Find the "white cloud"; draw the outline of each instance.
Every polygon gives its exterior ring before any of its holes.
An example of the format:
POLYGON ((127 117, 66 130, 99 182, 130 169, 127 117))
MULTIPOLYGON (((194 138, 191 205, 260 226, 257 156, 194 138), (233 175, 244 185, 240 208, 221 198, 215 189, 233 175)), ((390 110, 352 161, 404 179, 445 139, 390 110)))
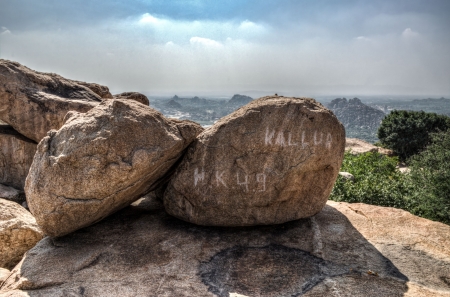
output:
POLYGON ((402 37, 407 38, 414 38, 420 35, 420 34, 414 31, 410 28, 406 28, 402 33, 402 37))
POLYGON ((165 20, 155 17, 148 13, 144 13, 139 20, 139 23, 142 24, 149 24, 158 25, 163 23, 164 21, 165 20))
POLYGON ((174 42, 170 41, 169 41, 164 45, 169 46, 173 46, 176 44, 174 42))
POLYGON ((370 41, 371 39, 367 37, 363 36, 359 36, 355 38, 356 40, 361 41, 370 41))
POLYGON ((256 33, 264 31, 264 26, 259 24, 257 24, 248 20, 244 20, 246 21, 241 22, 238 28, 243 31, 247 31, 251 32, 256 33))
POLYGON ((220 42, 211 39, 199 37, 193 37, 191 38, 190 39, 190 44, 195 46, 196 45, 200 45, 205 47, 214 48, 219 48, 223 46, 220 42))
POLYGON ((11 34, 11 33, 10 29, 9 31, 8 28, 4 27, 1 27, 0 31, 0 35, 4 35, 11 34))

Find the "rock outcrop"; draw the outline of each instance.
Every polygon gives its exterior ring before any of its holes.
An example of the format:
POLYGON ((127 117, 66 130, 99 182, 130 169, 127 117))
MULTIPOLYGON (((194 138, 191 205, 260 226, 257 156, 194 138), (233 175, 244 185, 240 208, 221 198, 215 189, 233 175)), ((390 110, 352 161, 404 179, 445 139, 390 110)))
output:
POLYGON ((35 220, 31 214, 17 203, 0 198, 0 267, 11 269, 20 261, 24 253, 33 247, 37 242, 43 238, 43 233, 38 227, 35 220))
POLYGON ((155 204, 144 200, 119 212, 99 223, 61 238, 45 238, 26 254, 20 264, 15 267, 0 290, 0 296, 178 296, 221 296, 375 296, 379 297, 408 296, 450 296, 449 276, 450 272, 450 226, 416 217, 402 210, 359 204, 339 203, 328 201, 323 211, 312 217, 279 225, 229 228, 199 226, 181 221, 168 215, 155 204))
POLYGON ((287 98, 275 96, 260 98, 219 120, 216 124, 204 131, 190 147, 169 183, 164 195, 164 204, 168 213, 184 220, 202 225, 225 226, 242 226, 268 224, 276 224, 311 216, 319 212, 325 204, 332 189, 343 159, 345 140, 344 128, 332 113, 311 98, 287 98))
MULTIPOLYGON (((0 59, 0 119, 10 125, 21 134, 37 142, 47 135, 47 131, 54 129, 58 129, 62 126, 64 117, 68 111, 73 110, 81 112, 87 112, 103 99, 88 87, 72 80, 66 79, 56 74, 50 73, 43 73, 32 70, 16 62, 0 59)), ((93 84, 88 84, 93 88, 93 84)))
POLYGON ((150 103, 148 98, 144 95, 140 93, 136 92, 122 92, 124 93, 114 95, 113 98, 116 99, 125 99, 134 100, 148 106, 149 104, 150 103))
POLYGON ((10 126, 0 124, 0 184, 11 186, 22 191, 24 188, 24 184, 36 150, 37 144, 33 141, 21 135, 10 126))
POLYGON ((361 154, 369 152, 377 152, 384 155, 393 156, 394 154, 392 150, 379 147, 376 146, 363 140, 362 140, 355 138, 346 138, 345 150, 348 151, 353 154, 361 154))
POLYGON ((162 181, 165 175, 181 156, 183 151, 203 129, 198 124, 187 121, 174 121, 166 119, 162 114, 147 106, 131 100, 105 100, 87 113, 68 112, 64 126, 58 131, 52 131, 40 142, 26 181, 25 191, 29 208, 44 232, 51 236, 61 236, 96 222, 128 205, 145 193, 157 187, 162 181))

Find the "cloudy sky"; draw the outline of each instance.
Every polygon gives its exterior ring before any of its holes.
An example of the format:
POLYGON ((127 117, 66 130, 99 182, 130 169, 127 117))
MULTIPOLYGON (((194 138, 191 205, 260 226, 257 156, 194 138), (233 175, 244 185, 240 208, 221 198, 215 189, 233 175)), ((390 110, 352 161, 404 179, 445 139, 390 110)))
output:
POLYGON ((450 0, 314 0, 137 0, 133 1, 117 0, 104 1, 94 0, 0 0, 0 58, 15 60, 35 70, 57 73, 69 78, 105 84, 115 93, 123 91, 140 91, 149 95, 220 94, 225 96, 252 91, 302 96, 336 95, 399 94, 423 96, 450 96, 450 0))

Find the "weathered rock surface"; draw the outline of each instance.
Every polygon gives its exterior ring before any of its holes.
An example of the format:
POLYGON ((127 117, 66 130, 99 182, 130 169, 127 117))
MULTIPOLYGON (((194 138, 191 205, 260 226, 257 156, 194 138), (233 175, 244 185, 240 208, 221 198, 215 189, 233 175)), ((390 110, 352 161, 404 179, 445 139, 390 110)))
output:
POLYGON ((6 185, 22 190, 24 189, 25 180, 32 162, 36 150, 37 144, 33 141, 21 135, 10 126, 0 124, 0 183, 6 185))
POLYGON ((164 195, 164 204, 168 213, 187 221, 202 225, 227 226, 239 226, 269 224, 276 224, 314 215, 322 209, 326 202, 333 186, 343 159, 345 139, 344 129, 335 116, 320 104, 310 98, 288 98, 273 96, 258 99, 225 117, 199 135, 196 140, 190 147, 169 183, 164 195))
POLYGON ((149 107, 131 100, 105 100, 87 113, 68 112, 67 121, 59 131, 52 131, 40 142, 26 181, 25 191, 29 208, 35 217, 39 225, 46 234, 52 236, 60 236, 99 221, 114 212, 128 205, 145 193, 157 187, 174 164, 181 156, 184 150, 203 129, 198 124, 188 121, 174 121, 167 119, 160 113, 149 107))
POLYGON ((43 238, 43 234, 37 225, 35 220, 32 215, 17 203, 0 198, 0 267, 11 269, 20 261, 24 253, 34 246, 37 242, 43 238))
POLYGON ((346 138, 345 150, 348 151, 353 154, 361 154, 369 152, 377 152, 381 154, 390 156, 394 155, 392 150, 379 147, 376 146, 363 140, 355 138, 346 138))
POLYGON ((64 117, 68 111, 73 110, 81 112, 86 112, 100 102, 103 99, 88 87, 72 80, 66 79, 56 74, 50 73, 43 73, 32 70, 16 62, 0 59, 0 119, 12 126, 21 134, 37 142, 46 136, 47 131, 54 129, 58 129, 62 126, 64 117))
POLYGON ((144 95, 140 93, 136 92, 125 92, 123 93, 114 95, 113 98, 116 99, 127 99, 134 100, 148 106, 149 104, 150 103, 148 98, 144 95))
POLYGON ((7 186, 2 184, 0 184, 0 198, 2 198, 8 200, 13 201, 20 204, 24 202, 25 200, 25 196, 24 192, 19 190, 12 187, 7 186))
POLYGON ((450 226, 416 217, 402 210, 359 204, 338 203, 329 201, 323 211, 312 217, 279 225, 229 228, 217 227, 206 227, 190 224, 169 216, 154 203, 145 200, 119 212, 99 223, 64 237, 53 239, 46 237, 27 253, 20 264, 16 266, 0 290, 0 296, 178 296, 252 296, 381 296, 450 296, 450 226))

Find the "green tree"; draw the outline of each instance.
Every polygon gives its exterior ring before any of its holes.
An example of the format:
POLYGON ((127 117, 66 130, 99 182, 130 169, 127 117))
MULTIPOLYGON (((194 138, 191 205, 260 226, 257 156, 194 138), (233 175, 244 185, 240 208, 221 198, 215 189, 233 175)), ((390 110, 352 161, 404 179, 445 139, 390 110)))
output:
POLYGON ((444 132, 431 134, 431 144, 422 152, 412 157, 409 162, 411 170, 409 175, 413 189, 410 194, 410 198, 408 202, 408 209, 414 214, 434 220, 450 224, 450 133, 450 129, 444 132))
POLYGON ((394 110, 382 120, 382 122, 378 130, 378 137, 382 145, 393 150, 399 157, 403 161, 424 149, 431 139, 430 134, 434 132, 444 131, 450 128, 450 118, 444 115, 439 115, 435 113, 431 113, 412 111, 398 110, 394 110))

